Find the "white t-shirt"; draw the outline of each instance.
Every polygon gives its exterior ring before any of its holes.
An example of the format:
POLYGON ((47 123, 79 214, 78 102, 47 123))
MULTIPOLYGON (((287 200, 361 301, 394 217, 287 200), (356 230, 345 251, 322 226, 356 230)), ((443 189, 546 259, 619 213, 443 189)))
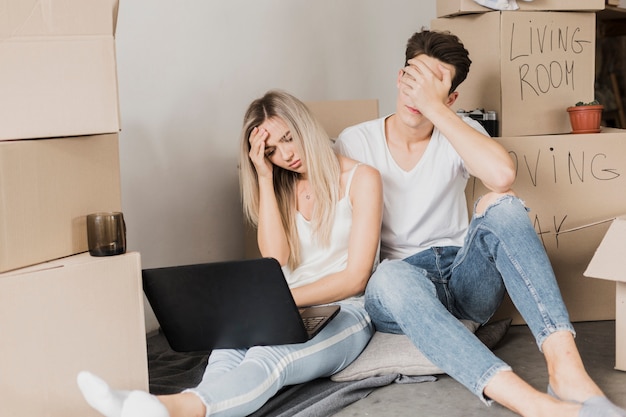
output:
MULTIPOLYGON (((340 135, 335 144, 337 152, 372 166, 379 170, 383 181, 384 207, 381 237, 381 259, 401 259, 434 246, 461 246, 468 227, 468 211, 464 192, 469 174, 460 156, 444 136, 435 127, 430 141, 420 161, 408 172, 399 167, 389 151, 385 135, 385 117, 348 127, 340 135)), ((476 121, 464 116, 464 121, 476 129, 486 133, 483 127, 476 121)))

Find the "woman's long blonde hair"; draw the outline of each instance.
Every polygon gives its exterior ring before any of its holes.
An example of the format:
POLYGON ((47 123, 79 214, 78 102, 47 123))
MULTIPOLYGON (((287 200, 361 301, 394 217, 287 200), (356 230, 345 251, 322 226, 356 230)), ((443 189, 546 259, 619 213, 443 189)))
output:
MULTIPOLYGON (((250 146, 249 138, 254 127, 260 126, 265 120, 276 117, 285 122, 290 130, 294 143, 305 160, 306 172, 316 201, 311 220, 315 239, 322 245, 329 245, 335 211, 335 207, 340 195, 340 166, 338 158, 333 149, 330 138, 322 126, 314 117, 304 103, 288 93, 277 90, 271 90, 262 97, 253 101, 246 111, 242 128, 239 161, 240 173, 239 177, 244 214, 247 219, 256 229, 258 225, 259 205, 259 191, 258 176, 254 166, 249 157, 250 146)), ((296 225, 296 184, 301 175, 297 173, 274 166, 273 175, 274 190, 277 197, 282 223, 287 237, 290 250, 289 267, 295 269, 301 261, 299 240, 296 225)))

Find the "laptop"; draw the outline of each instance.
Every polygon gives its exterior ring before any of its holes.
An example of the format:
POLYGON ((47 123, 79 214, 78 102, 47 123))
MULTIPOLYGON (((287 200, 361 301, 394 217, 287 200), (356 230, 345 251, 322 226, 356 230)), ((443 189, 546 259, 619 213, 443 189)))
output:
POLYGON ((293 344, 306 342, 322 330, 339 311, 341 306, 331 305, 297 308, 278 261, 272 258, 260 258, 247 260, 229 261, 146 269, 142 271, 143 289, 159 323, 162 331, 171 348, 177 352, 204 351, 222 348, 246 348, 251 346, 293 344))

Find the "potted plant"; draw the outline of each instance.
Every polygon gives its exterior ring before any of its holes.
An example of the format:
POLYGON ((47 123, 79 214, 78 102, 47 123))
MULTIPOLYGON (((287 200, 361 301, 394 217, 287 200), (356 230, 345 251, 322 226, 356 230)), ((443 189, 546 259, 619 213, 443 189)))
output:
POLYGON ((585 103, 581 101, 567 108, 567 112, 569 113, 570 121, 572 128, 572 133, 576 134, 581 133, 599 133, 603 107, 596 99, 595 101, 585 103))

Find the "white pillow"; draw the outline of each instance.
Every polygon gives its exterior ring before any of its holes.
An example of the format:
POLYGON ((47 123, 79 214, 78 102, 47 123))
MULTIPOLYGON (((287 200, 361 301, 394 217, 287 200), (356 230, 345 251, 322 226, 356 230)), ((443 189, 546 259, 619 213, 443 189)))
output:
MULTIPOLYGON (((390 374, 398 374, 410 376, 431 375, 444 373, 424 356, 413 344, 408 337, 402 334, 395 334, 375 332, 369 343, 357 359, 341 371, 330 377, 332 381, 339 382, 359 380, 374 376, 378 376, 390 374)), ((473 334, 480 325, 471 321, 460 320, 473 334)))

